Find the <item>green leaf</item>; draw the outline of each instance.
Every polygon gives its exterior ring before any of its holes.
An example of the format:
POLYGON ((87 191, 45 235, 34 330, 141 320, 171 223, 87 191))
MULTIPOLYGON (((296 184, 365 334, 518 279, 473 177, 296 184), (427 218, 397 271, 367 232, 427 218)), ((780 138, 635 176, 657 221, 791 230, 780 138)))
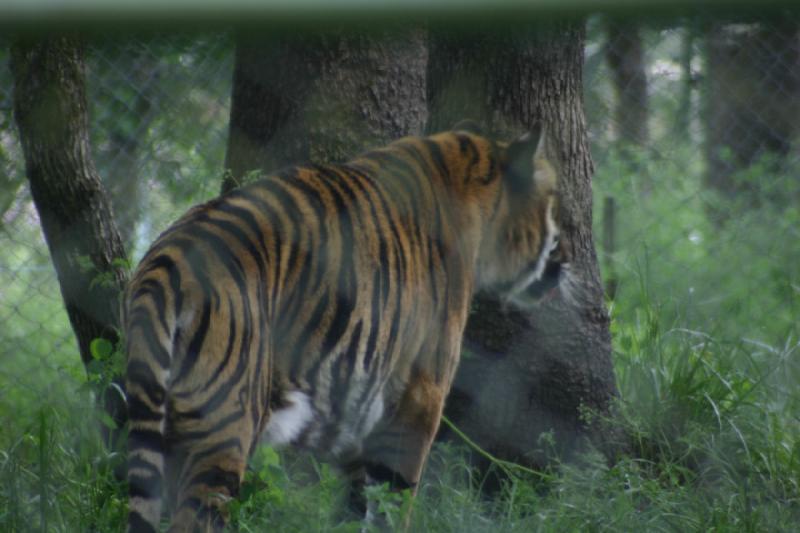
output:
POLYGON ((94 338, 90 344, 90 353, 94 359, 102 361, 107 360, 113 352, 113 346, 111 342, 102 338, 94 338))
POLYGON ((264 466, 280 466, 280 457, 276 450, 270 446, 263 446, 260 451, 260 458, 263 462, 264 466))
POLYGON ((113 430, 118 428, 116 424, 109 414, 103 411, 98 411, 98 416, 101 423, 106 427, 113 430))

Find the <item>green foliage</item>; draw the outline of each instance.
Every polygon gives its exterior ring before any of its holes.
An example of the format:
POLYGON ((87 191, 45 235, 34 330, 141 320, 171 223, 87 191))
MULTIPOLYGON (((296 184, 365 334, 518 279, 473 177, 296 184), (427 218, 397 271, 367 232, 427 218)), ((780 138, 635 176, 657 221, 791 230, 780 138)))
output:
POLYGON ((770 529, 782 523, 771 520, 800 516, 800 489, 797 476, 800 465, 800 428, 796 423, 798 393, 788 386, 786 371, 800 369, 800 343, 763 351, 747 343, 729 343, 697 332, 676 328, 662 332, 656 320, 618 328, 616 364, 623 401, 620 405, 621 420, 632 445, 631 455, 637 458, 637 468, 658 482, 691 491, 693 497, 713 510, 727 498, 726 525, 756 529, 770 529))
MULTIPOLYGON (((800 335, 797 317, 800 292, 800 247, 796 246, 800 217, 797 203, 788 203, 784 200, 797 195, 797 179, 790 174, 763 174, 765 167, 757 165, 738 178, 757 185, 757 190, 731 198, 724 198, 705 188, 702 179, 703 168, 690 145, 677 144, 659 155, 626 152, 625 158, 616 152, 607 153, 595 179, 595 204, 602 205, 605 197, 613 197, 617 206, 617 248, 609 258, 607 250, 600 250, 604 268, 613 268, 620 282, 614 304, 617 316, 640 321, 638 314, 655 296, 658 308, 655 313, 662 325, 679 323, 727 339, 747 338, 773 344, 800 335), (728 214, 724 220, 714 220, 719 212, 728 214)), ((602 214, 596 218, 595 234, 602 235, 602 214)))
POLYGON ((108 451, 100 438, 97 412, 93 407, 93 400, 87 392, 71 389, 56 401, 48 397, 41 400, 33 396, 28 398, 29 406, 35 414, 27 418, 10 419, 3 409, 5 429, 0 440, 0 527, 2 531, 110 531, 119 529, 126 515, 127 504, 125 487, 114 479, 113 471, 123 459, 119 454, 108 451))
POLYGON ((360 522, 351 518, 342 519, 343 514, 341 510, 345 502, 344 497, 347 491, 344 481, 327 464, 319 464, 309 457, 286 454, 282 456, 269 447, 261 447, 255 453, 241 489, 241 496, 229 505, 233 528, 242 531, 262 531, 266 528, 271 530, 291 532, 318 531, 360 532, 360 522))

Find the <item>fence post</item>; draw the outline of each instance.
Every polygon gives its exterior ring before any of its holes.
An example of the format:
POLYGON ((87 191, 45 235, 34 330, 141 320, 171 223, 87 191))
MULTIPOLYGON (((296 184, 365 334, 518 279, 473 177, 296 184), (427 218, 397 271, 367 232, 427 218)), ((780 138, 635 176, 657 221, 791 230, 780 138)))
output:
POLYGON ((616 295, 618 280, 615 269, 614 261, 616 222, 616 203, 614 198, 610 196, 605 196, 603 204, 602 215, 603 227, 602 231, 603 253, 603 268, 605 275, 605 290, 608 298, 614 300, 616 295))

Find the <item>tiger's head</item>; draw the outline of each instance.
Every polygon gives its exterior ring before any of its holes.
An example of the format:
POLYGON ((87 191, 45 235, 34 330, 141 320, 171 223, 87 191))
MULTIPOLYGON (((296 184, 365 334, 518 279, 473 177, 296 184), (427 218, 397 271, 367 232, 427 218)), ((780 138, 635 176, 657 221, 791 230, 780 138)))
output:
POLYGON ((539 125, 510 143, 496 143, 496 151, 499 161, 496 181, 499 187, 496 206, 490 217, 489 224, 483 236, 478 265, 478 285, 496 293, 504 300, 525 308, 536 304, 544 297, 554 293, 567 269, 566 249, 560 235, 558 220, 558 175, 555 167, 545 156, 545 134, 539 125))

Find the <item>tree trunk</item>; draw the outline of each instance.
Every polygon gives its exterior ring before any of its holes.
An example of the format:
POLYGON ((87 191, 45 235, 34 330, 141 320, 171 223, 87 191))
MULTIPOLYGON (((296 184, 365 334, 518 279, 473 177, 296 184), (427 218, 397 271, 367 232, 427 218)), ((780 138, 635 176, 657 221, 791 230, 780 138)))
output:
POLYGON ((679 97, 679 104, 675 124, 675 130, 676 134, 685 138, 690 139, 692 134, 691 125, 693 113, 692 97, 697 80, 692 68, 692 63, 695 55, 694 50, 697 32, 697 23, 692 19, 685 21, 681 41, 680 63, 681 69, 681 89, 679 97))
POLYGON ((626 145, 645 145, 648 139, 648 113, 647 80, 642 42, 639 27, 632 20, 609 19, 607 26, 606 58, 611 71, 615 97, 614 120, 618 139, 626 145))
POLYGON ((425 92, 425 68, 427 53, 424 33, 418 30, 409 31, 331 32, 305 35, 301 37, 280 35, 270 39, 242 36, 237 40, 229 139, 226 160, 226 177, 221 188, 225 192, 245 180, 249 171, 269 171, 288 164, 309 161, 343 161, 366 148, 385 144, 401 136, 421 133, 426 119, 425 92))
MULTIPOLYGON (((553 142, 552 150, 566 177, 562 225, 572 247, 577 278, 574 307, 563 301, 551 302, 533 317, 491 311, 478 313, 486 319, 471 322, 468 342, 477 355, 466 359, 457 379, 460 388, 449 412, 486 446, 518 459, 537 447, 538 435, 554 427, 565 450, 581 435, 598 433, 579 420, 581 405, 606 413, 615 388, 610 362, 608 326, 591 234, 591 166, 581 105, 582 25, 562 25, 555 32, 536 36, 524 31, 505 38, 475 34, 448 39, 441 35, 432 43, 428 83, 436 84, 428 94, 434 110, 428 129, 447 129, 464 116, 483 120, 505 136, 518 131, 540 117, 547 123, 553 142), (467 393, 476 410, 469 420, 457 415, 467 393), (502 430, 493 440, 487 436, 496 425, 502 430), (481 429, 484 418, 497 417, 481 429)), ((389 35, 329 34, 301 39, 284 37, 267 42, 244 38, 238 41, 233 92, 225 190, 232 188, 251 170, 266 170, 302 160, 341 160, 366 147, 385 143, 402 135, 420 133, 425 120, 425 40, 419 31, 389 35)), ((480 311, 498 304, 485 296, 475 303, 480 311)))
MULTIPOLYGON (((728 198, 758 190, 758 184, 736 178, 736 173, 759 160, 763 155, 772 154, 779 164, 790 151, 792 138, 797 134, 800 115, 800 34, 795 20, 789 17, 785 20, 772 20, 743 24, 714 24, 707 34, 706 136, 707 186, 728 198)), ((716 212, 717 217, 724 220, 726 213, 716 212)))
POLYGON ((102 338, 116 345, 117 339, 119 296, 126 279, 125 269, 117 260, 125 258, 125 252, 113 219, 109 201, 101 184, 90 155, 84 60, 81 46, 71 37, 52 37, 36 41, 19 42, 12 49, 12 70, 14 77, 14 113, 25 158, 26 170, 33 198, 58 278, 64 303, 78 342, 81 358, 87 366, 92 359, 90 344, 93 339, 102 338))
POLYGON ((591 160, 582 105, 583 23, 563 22, 540 28, 521 27, 499 32, 457 33, 439 30, 432 33, 428 80, 431 130, 445 129, 464 116, 483 121, 494 133, 507 136, 527 129, 538 120, 546 127, 548 156, 560 167, 561 185, 560 225, 572 259, 573 284, 571 300, 560 297, 544 303, 530 315, 504 308, 488 294, 476 297, 465 337, 466 349, 446 411, 451 420, 486 449, 510 459, 541 465, 553 450, 566 457, 586 435, 602 446, 606 435, 600 424, 588 424, 582 417, 585 408, 606 415, 617 392, 610 356, 609 318, 605 306, 592 236, 591 160), (552 430, 555 448, 544 449, 539 437, 552 430))

